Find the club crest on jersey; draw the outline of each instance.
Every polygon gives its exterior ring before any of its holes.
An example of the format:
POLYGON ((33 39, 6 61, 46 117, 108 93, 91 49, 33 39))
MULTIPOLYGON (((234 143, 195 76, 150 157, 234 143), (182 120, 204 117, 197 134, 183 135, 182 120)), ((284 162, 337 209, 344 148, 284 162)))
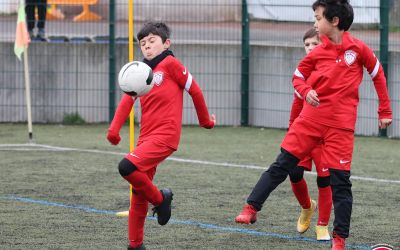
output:
POLYGON ((393 246, 386 244, 378 244, 373 246, 372 245, 371 250, 392 250, 394 249, 393 246))
POLYGON ((344 55, 344 59, 347 65, 349 66, 355 62, 357 55, 357 53, 352 50, 349 50, 345 51, 344 55))
POLYGON ((163 72, 156 72, 154 73, 153 74, 153 80, 155 85, 160 86, 163 80, 163 72))

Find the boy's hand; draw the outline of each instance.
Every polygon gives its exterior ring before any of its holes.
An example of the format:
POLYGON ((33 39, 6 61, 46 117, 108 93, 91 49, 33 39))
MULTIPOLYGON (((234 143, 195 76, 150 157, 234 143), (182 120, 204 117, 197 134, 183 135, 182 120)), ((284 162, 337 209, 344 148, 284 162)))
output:
POLYGON ((210 117, 210 119, 208 123, 206 124, 201 124, 201 126, 207 129, 212 129, 216 124, 216 118, 215 114, 212 114, 210 117))
POLYGON ((121 139, 119 133, 113 130, 108 129, 110 130, 108 130, 107 139, 111 144, 116 145, 120 142, 121 139))
POLYGON ((215 114, 212 114, 210 118, 210 119, 213 123, 213 128, 216 124, 216 118, 215 114))
POLYGON ((318 94, 317 94, 315 90, 311 90, 307 93, 306 98, 306 102, 311 105, 314 106, 318 106, 319 104, 318 94))
POLYGON ((384 118, 383 119, 379 119, 379 128, 384 129, 385 129, 392 123, 392 119, 384 118))

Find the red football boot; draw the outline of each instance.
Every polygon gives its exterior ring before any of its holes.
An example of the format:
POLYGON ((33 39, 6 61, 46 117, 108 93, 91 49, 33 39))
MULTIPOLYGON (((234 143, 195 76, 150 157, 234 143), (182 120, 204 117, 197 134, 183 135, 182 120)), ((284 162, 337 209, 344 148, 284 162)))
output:
POLYGON ((345 238, 343 238, 338 235, 334 232, 333 231, 333 236, 332 243, 331 241, 332 246, 331 250, 344 250, 345 248, 345 238))
POLYGON ((257 218, 256 219, 257 214, 257 210, 252 206, 248 204, 246 204, 243 208, 242 212, 235 218, 235 222, 237 223, 246 224, 252 224, 256 222, 257 218))

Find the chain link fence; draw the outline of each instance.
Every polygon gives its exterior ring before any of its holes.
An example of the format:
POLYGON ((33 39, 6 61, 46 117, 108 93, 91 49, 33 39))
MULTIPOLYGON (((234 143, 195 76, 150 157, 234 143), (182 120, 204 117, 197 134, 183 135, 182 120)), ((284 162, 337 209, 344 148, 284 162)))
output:
MULTIPOLYGON (((196 3, 191 1, 135 0, 133 9, 135 17, 134 30, 135 35, 143 22, 150 19, 165 21, 172 29, 172 51, 184 63, 203 89, 210 111, 216 114, 220 125, 234 126, 245 125, 262 127, 287 128, 293 93, 291 78, 297 64, 304 55, 302 38, 305 31, 313 25, 312 0, 302 1, 261 1, 216 0, 212 1, 206 0, 196 3)), ((90 123, 108 122, 121 96, 115 78, 118 69, 128 61, 128 1, 117 0, 113 1, 104 0, 92 1, 66 0, 62 3, 52 0, 47 1, 47 19, 45 23, 46 40, 34 39, 28 49, 33 121, 37 123, 57 123, 78 120, 90 123)), ((388 48, 387 77, 394 115, 394 124, 388 131, 389 137, 400 137, 399 123, 400 63, 400 1, 388 1, 389 24, 381 22, 382 9, 379 0, 362 1, 352 0, 356 18, 351 30, 352 34, 371 46, 379 58, 382 43, 381 30, 388 28, 388 48)), ((1 56, 0 69, 0 122, 23 122, 27 120, 25 95, 24 64, 16 58, 13 52, 16 20, 16 1, 2 1, 0 3, 0 50, 1 56)), ((377 98, 370 76, 366 73, 360 91, 360 101, 356 133, 363 135, 377 135, 377 98)), ((190 97, 185 94, 184 124, 198 124, 190 97)), ((134 60, 142 60, 139 47, 134 43, 134 60)), ((140 107, 136 106, 137 119, 140 119, 140 107)))

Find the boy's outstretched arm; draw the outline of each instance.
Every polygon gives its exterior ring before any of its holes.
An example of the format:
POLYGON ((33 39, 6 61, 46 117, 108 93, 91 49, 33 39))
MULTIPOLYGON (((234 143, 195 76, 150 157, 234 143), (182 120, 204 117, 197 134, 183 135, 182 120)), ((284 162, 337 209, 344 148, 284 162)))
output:
POLYGON ((107 137, 107 139, 111 144, 116 145, 120 142, 121 139, 119 134, 120 130, 127 118, 128 117, 133 105, 136 98, 133 97, 126 94, 124 94, 118 106, 113 119, 108 130, 107 137))
POLYGON ((189 88, 188 93, 191 95, 196 111, 199 121, 201 127, 203 127, 207 129, 210 129, 214 127, 216 123, 216 118, 214 114, 213 113, 210 117, 208 110, 202 91, 195 80, 193 79, 189 88))
POLYGON ((363 58, 363 62, 374 83, 375 90, 376 90, 379 101, 378 115, 379 117, 378 123, 380 128, 384 129, 388 127, 392 122, 392 111, 390 105, 390 98, 388 92, 386 81, 386 77, 385 77, 383 68, 379 61, 375 55, 369 47, 365 45, 364 49, 363 58))

